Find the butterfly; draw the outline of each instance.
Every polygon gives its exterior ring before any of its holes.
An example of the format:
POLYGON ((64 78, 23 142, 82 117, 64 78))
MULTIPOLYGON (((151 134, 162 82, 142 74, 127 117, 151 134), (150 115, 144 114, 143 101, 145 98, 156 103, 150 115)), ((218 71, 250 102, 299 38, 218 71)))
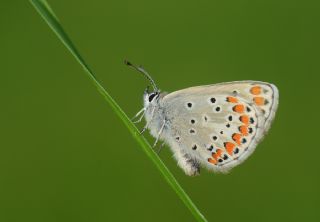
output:
POLYGON ((146 89, 143 96, 144 105, 143 109, 138 112, 135 118, 140 117, 137 122, 140 122, 144 116, 147 124, 142 131, 149 130, 152 136, 156 138, 154 147, 160 139, 170 147, 178 164, 187 175, 191 176, 200 175, 200 167, 204 167, 215 172, 227 173, 234 167, 240 164, 250 156, 268 131, 273 120, 278 106, 279 93, 277 88, 274 84, 258 81, 239 81, 192 87, 176 91, 171 93, 161 92, 157 87, 155 83, 148 73, 141 67, 137 67, 126 60, 126 64, 134 68, 143 74, 150 82, 153 88, 152 92, 146 89))

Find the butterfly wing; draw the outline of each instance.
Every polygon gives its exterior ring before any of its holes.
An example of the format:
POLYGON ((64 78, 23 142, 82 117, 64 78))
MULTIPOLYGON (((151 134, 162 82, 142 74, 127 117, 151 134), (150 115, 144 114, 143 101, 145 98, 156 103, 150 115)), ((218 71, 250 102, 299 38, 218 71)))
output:
POLYGON ((278 103, 278 89, 273 85, 268 83, 255 81, 243 81, 239 82, 233 82, 188 88, 165 95, 161 101, 165 111, 165 115, 168 120, 169 127, 171 130, 171 137, 174 142, 173 146, 178 146, 203 165, 215 171, 225 172, 244 161, 255 149, 258 143, 263 137, 268 130, 275 115, 278 103))

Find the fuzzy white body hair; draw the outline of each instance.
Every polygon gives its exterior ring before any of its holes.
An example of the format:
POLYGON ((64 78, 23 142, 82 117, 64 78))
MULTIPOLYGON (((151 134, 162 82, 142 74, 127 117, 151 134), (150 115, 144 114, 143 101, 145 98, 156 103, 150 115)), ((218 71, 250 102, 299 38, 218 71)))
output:
POLYGON ((198 175, 200 170, 199 165, 196 161, 191 159, 191 154, 187 153, 189 152, 181 147, 180 147, 178 143, 174 137, 176 134, 175 130, 171 126, 171 120, 173 119, 170 117, 175 115, 172 113, 167 113, 171 110, 166 110, 162 102, 162 98, 168 93, 160 93, 158 98, 155 99, 151 102, 149 102, 147 96, 144 96, 145 119, 147 123, 147 127, 149 130, 151 135, 156 138, 159 136, 158 140, 159 139, 165 142, 171 149, 179 167, 184 170, 187 175, 192 176, 198 175), (161 135, 158 135, 159 131, 160 131, 163 124, 165 124, 161 135))

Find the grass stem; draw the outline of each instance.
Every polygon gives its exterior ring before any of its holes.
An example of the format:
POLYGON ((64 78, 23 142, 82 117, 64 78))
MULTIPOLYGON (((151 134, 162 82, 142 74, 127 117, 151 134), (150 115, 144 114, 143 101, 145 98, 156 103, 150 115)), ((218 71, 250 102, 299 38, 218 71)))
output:
POLYGON ((99 82, 95 76, 93 72, 89 67, 76 48, 64 30, 58 18, 54 13, 47 1, 43 0, 30 0, 31 3, 57 36, 61 41, 67 48, 83 68, 88 76, 101 94, 119 117, 139 144, 143 150, 161 173, 164 178, 176 193, 191 212, 197 221, 207 221, 177 181, 169 170, 164 164, 159 157, 153 150, 149 144, 144 137, 140 134, 138 130, 128 117, 115 101, 105 89, 99 82))

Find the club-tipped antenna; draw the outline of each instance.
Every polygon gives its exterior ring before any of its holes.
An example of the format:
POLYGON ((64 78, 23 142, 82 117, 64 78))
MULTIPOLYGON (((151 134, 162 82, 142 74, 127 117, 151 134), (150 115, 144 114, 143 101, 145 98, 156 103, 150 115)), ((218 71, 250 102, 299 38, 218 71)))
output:
POLYGON ((148 73, 140 66, 138 67, 133 64, 127 60, 125 60, 124 63, 129 66, 133 67, 135 69, 139 72, 143 74, 145 78, 149 81, 154 89, 155 92, 158 92, 158 89, 154 81, 148 73))

